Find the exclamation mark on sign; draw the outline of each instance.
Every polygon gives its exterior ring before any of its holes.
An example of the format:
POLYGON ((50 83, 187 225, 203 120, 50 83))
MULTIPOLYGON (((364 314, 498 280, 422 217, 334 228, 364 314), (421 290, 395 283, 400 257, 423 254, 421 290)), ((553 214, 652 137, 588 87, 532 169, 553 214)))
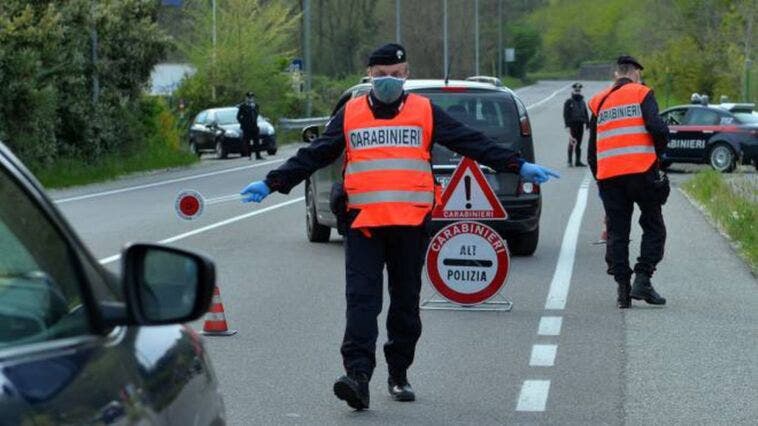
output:
POLYGON ((465 204, 466 209, 471 209, 472 205, 470 201, 471 201, 471 177, 467 175, 467 176, 464 177, 465 190, 467 203, 465 204))

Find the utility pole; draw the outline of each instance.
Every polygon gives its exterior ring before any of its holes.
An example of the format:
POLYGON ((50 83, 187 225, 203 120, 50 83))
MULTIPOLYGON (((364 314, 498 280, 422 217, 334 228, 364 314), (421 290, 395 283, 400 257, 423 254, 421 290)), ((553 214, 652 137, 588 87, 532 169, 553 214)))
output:
POLYGON ((447 6, 448 2, 447 0, 443 0, 443 52, 444 50, 443 56, 444 60, 443 69, 443 76, 448 77, 449 64, 448 43, 448 25, 447 6))
POLYGON ((503 52, 502 15, 502 0, 498 0, 498 56, 498 65, 497 67, 498 77, 501 78, 503 74, 503 66, 502 68, 503 60, 503 52))
POLYGON ((211 75, 212 101, 216 102, 216 58, 217 42, 216 9, 216 0, 212 0, 212 66, 211 75))
POLYGON ((480 75, 479 66, 480 61, 479 58, 480 49, 479 19, 479 0, 475 0, 474 4, 475 12, 475 65, 474 69, 475 75, 480 75))
POLYGON ((310 117, 312 113, 312 102, 311 95, 312 71, 310 49, 310 37, 311 13, 310 0, 303 0, 303 14, 304 18, 303 45, 305 80, 306 102, 306 116, 310 117))
POLYGON ((396 43, 401 44, 401 0, 395 0, 396 25, 396 43))
POLYGON ((98 101, 100 89, 97 65, 98 61, 98 36, 97 29, 96 8, 97 2, 92 0, 91 7, 92 24, 91 35, 91 47, 92 73, 92 104, 96 105, 98 101))

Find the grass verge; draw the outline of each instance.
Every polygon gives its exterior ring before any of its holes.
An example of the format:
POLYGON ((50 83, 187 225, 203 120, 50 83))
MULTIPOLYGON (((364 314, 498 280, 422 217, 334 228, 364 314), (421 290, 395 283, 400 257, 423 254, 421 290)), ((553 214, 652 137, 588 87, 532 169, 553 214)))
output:
MULTIPOLYGON (((740 253, 747 261, 754 272, 758 271, 758 203, 750 200, 745 196, 736 193, 730 185, 726 182, 721 174, 712 170, 708 170, 697 174, 683 185, 683 189, 693 198, 703 206, 717 224, 736 244, 740 253)), ((749 191, 755 192, 757 188, 751 187, 749 191)))
POLYGON ((130 173, 175 167, 186 166, 199 161, 196 156, 187 151, 173 149, 164 145, 149 147, 144 150, 121 155, 113 154, 105 156, 94 162, 88 162, 78 159, 63 158, 58 160, 50 166, 40 169, 32 169, 35 175, 46 188, 61 188, 111 180, 130 173))

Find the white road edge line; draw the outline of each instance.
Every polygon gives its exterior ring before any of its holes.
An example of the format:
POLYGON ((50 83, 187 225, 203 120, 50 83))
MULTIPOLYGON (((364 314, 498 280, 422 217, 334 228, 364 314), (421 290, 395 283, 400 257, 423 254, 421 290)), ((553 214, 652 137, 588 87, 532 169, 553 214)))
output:
POLYGON ((556 354, 557 354, 557 345, 553 344, 535 344, 532 348, 529 365, 531 366, 546 367, 550 367, 554 366, 556 354))
MULTIPOLYGON (((303 201, 305 197, 298 197, 298 198, 290 200, 261 209, 252 212, 237 216, 200 228, 190 231, 162 240, 157 243, 162 244, 167 244, 214 229, 255 216, 292 204, 303 201)), ((122 256, 119 254, 100 259, 99 258, 99 263, 104 265, 119 260, 122 256)))
POLYGON ((283 158, 250 165, 242 166, 211 172, 194 175, 146 184, 112 190, 89 194, 53 200, 56 204, 60 204, 74 201, 78 201, 87 199, 116 194, 154 187, 180 182, 206 177, 255 168, 286 161, 286 158, 283 158))
POLYGON ((571 86, 572 83, 570 83, 553 92, 552 94, 545 98, 533 104, 526 107, 527 111, 538 106, 548 101, 554 97, 559 93, 567 89, 571 86))
POLYGON ((545 307, 546 310, 561 310, 565 308, 571 280, 575 258, 576 248, 579 233, 584 212, 586 207, 589 187, 590 183, 590 177, 588 174, 582 182, 578 191, 576 203, 567 223, 555 271, 550 286, 545 307))
POLYGON ((562 317, 558 316, 543 316, 540 320, 537 334, 541 336, 556 336, 560 335, 562 324, 562 317))
POLYGON ((546 404, 550 386, 550 380, 525 380, 523 384, 520 392, 516 411, 537 412, 545 411, 546 404))

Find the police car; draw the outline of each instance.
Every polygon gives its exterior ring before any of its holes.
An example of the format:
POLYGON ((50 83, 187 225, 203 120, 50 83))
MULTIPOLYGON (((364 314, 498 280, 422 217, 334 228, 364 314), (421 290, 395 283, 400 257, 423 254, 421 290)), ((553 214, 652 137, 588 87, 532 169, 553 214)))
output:
MULTIPOLYGON (((427 97, 458 120, 480 131, 511 149, 519 152, 527 161, 534 162, 534 148, 530 122, 525 105, 517 95, 506 87, 498 87, 490 83, 456 80, 407 80, 404 87, 407 91, 427 97)), ((485 177, 508 214, 508 219, 504 221, 484 221, 507 239, 511 255, 532 255, 537 248, 539 236, 539 221, 541 213, 541 197, 539 185, 523 182, 516 173, 496 172, 488 167, 482 166, 485 177)), ((317 171, 306 182, 306 228, 308 239, 312 242, 329 242, 331 228, 337 228, 337 220, 329 205, 332 186, 336 182, 342 182, 342 167, 345 160, 341 157, 331 165, 317 171)), ((455 169, 463 157, 441 146, 435 145, 432 152, 432 163, 435 179, 443 188, 448 184, 455 169)), ((372 87, 369 83, 363 82, 345 91, 333 110, 332 116, 350 99, 368 93, 372 87)), ((307 142, 315 139, 319 133, 319 126, 308 126, 303 131, 303 140, 307 142)), ((439 220, 432 223, 431 230, 436 231, 452 221, 439 220)))
POLYGON ((689 163, 708 164, 715 170, 728 173, 734 170, 738 163, 752 164, 758 169, 758 114, 754 110, 754 104, 723 103, 711 105, 692 104, 672 107, 661 112, 661 117, 670 126, 670 141, 664 155, 663 167, 667 167, 674 163, 689 163))

